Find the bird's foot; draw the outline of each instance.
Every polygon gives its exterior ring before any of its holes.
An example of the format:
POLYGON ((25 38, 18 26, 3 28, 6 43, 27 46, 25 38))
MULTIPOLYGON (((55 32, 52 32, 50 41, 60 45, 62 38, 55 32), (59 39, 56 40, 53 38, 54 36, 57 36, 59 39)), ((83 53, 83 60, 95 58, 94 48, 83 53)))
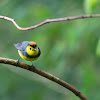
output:
POLYGON ((33 69, 35 69, 34 65, 33 64, 31 65, 33 69))
POLYGON ((33 69, 35 68, 32 62, 31 61, 32 65, 31 65, 33 69))
POLYGON ((32 62, 31 61, 32 65, 27 69, 30 70, 30 71, 35 68, 32 62))
POLYGON ((16 63, 16 67, 17 67, 19 63, 19 58, 16 63))

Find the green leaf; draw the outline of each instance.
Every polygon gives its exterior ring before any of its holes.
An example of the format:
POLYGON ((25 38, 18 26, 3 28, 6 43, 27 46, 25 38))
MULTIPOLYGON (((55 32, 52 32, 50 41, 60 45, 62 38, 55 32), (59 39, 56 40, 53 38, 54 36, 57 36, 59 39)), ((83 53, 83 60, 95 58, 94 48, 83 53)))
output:
POLYGON ((96 55, 99 56, 100 56, 100 38, 99 38, 96 50, 96 55))
POLYGON ((98 2, 98 0, 85 0, 84 2, 84 6, 85 12, 91 14, 95 8, 98 2))

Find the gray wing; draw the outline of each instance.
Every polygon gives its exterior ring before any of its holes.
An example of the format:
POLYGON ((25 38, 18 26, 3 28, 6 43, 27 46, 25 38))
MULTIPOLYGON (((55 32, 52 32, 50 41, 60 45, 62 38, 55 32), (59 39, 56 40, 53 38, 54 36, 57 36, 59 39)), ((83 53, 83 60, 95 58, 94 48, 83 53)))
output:
POLYGON ((30 41, 25 41, 18 43, 14 44, 14 45, 17 49, 21 51, 25 51, 26 48, 29 42, 30 41))

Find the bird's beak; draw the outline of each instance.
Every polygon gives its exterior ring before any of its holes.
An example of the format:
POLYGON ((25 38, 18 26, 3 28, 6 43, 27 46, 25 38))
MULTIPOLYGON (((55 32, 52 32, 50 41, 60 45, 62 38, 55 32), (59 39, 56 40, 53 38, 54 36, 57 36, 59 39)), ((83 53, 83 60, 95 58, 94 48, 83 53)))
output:
POLYGON ((34 51, 37 51, 37 49, 34 49, 34 51))

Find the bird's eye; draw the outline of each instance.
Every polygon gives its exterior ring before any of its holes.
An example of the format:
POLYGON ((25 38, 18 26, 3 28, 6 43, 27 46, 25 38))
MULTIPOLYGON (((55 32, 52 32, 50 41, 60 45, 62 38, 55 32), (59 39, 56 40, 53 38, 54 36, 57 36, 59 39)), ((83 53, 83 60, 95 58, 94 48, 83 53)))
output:
POLYGON ((31 48, 30 49, 31 51, 31 48))

